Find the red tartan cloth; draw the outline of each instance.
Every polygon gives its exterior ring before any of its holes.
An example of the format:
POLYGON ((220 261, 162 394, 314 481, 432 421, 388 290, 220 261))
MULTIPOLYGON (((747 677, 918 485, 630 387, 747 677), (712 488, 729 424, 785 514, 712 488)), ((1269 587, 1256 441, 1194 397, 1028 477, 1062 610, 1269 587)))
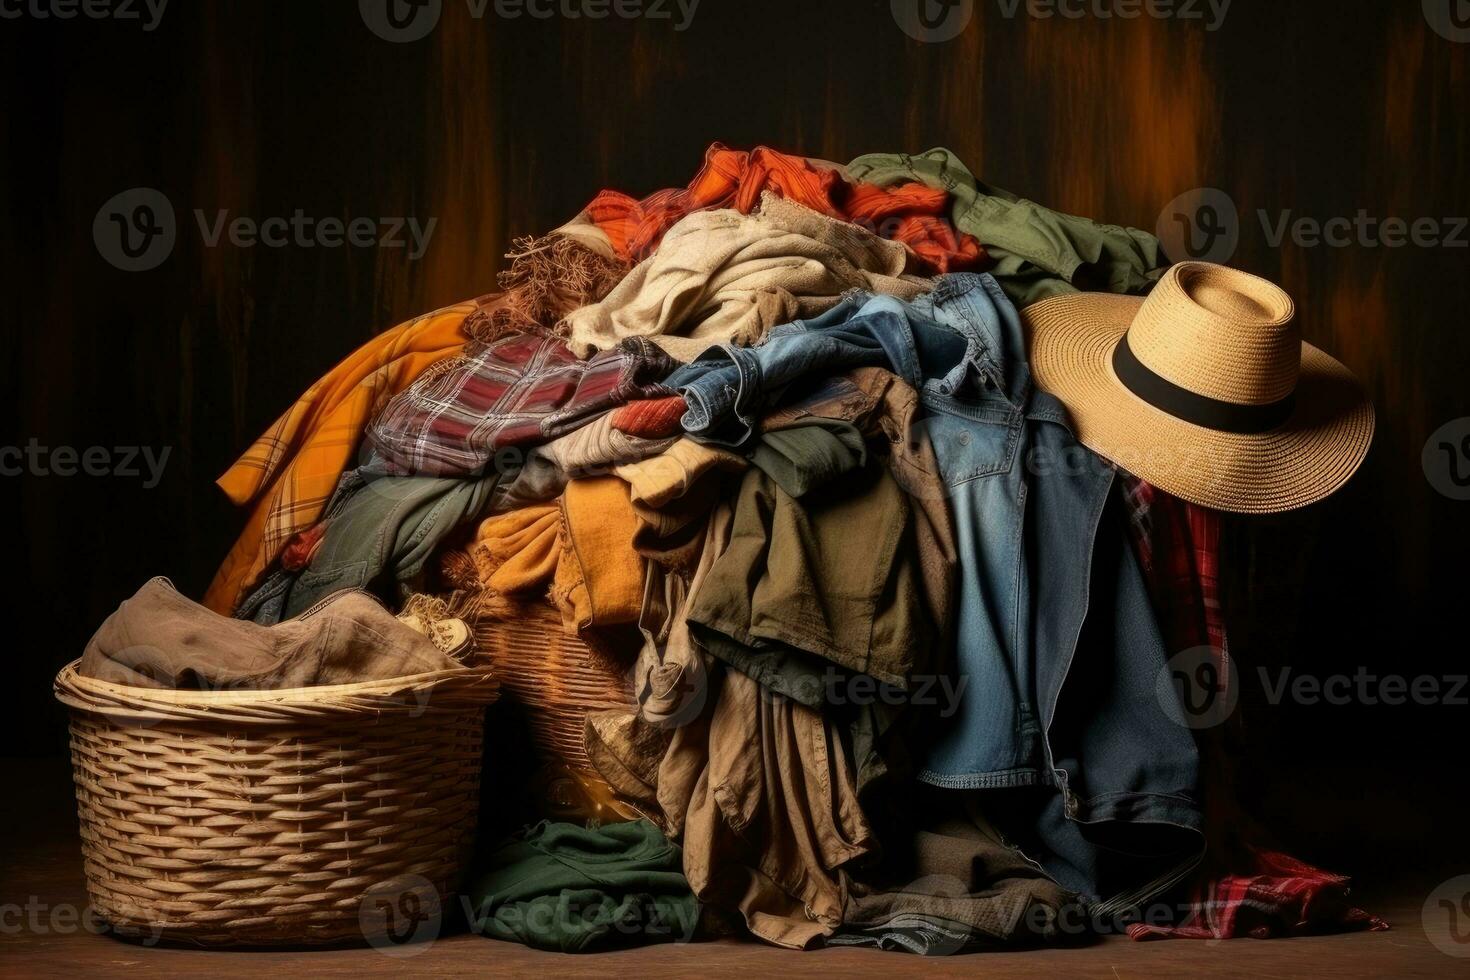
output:
POLYGON ((863 225, 877 235, 904 243, 918 256, 925 271, 934 274, 986 268, 990 259, 975 237, 957 231, 944 217, 948 208, 948 192, 915 182, 891 188, 845 181, 837 170, 817 166, 806 159, 759 147, 749 152, 734 150, 714 142, 706 152, 705 163, 687 187, 660 190, 640 200, 614 190, 604 190, 584 209, 584 215, 604 231, 620 257, 631 262, 642 261, 656 250, 665 233, 682 218, 700 209, 731 208, 747 215, 756 207, 766 189, 825 215, 863 225))
POLYGON ((586 360, 578 359, 560 338, 530 334, 513 334, 493 342, 468 344, 463 355, 438 364, 393 398, 368 428, 368 441, 391 475, 467 476, 484 472, 501 449, 537 446, 584 425, 595 417, 629 401, 673 394, 662 382, 679 364, 645 337, 630 337, 586 360))
POLYGON ((1136 551, 1159 613, 1161 630, 1173 653, 1205 644, 1221 652, 1220 677, 1227 677, 1228 648, 1219 594, 1219 549, 1221 524, 1218 512, 1178 499, 1125 472, 1122 476, 1123 491, 1128 504, 1136 551))
POLYGON ((1128 936, 1137 941, 1176 938, 1194 939, 1271 938, 1358 930, 1381 931, 1389 928, 1385 921, 1349 904, 1349 878, 1321 870, 1282 853, 1250 848, 1254 862, 1253 874, 1232 874, 1196 885, 1187 919, 1177 926, 1155 926, 1137 922, 1127 927, 1128 936))
MULTIPOLYGON (((1134 923, 1126 931, 1133 940, 1263 938, 1343 931, 1388 929, 1387 923, 1348 902, 1349 879, 1246 841, 1237 841, 1231 852, 1245 855, 1233 870, 1195 883, 1186 915, 1172 927, 1134 923)), ((1214 652, 1222 685, 1229 681, 1229 652, 1220 597, 1219 568, 1221 514, 1175 497, 1130 474, 1119 472, 1132 540, 1148 583, 1165 640, 1172 654, 1207 644, 1214 652)), ((1216 794, 1218 808, 1234 807, 1231 799, 1218 800, 1219 794, 1229 791, 1228 767, 1217 765, 1215 771, 1204 772, 1207 793, 1216 794)), ((1232 833, 1236 820, 1210 820, 1212 835, 1232 833)), ((1205 751, 1203 759, 1220 758, 1215 752, 1205 751)))

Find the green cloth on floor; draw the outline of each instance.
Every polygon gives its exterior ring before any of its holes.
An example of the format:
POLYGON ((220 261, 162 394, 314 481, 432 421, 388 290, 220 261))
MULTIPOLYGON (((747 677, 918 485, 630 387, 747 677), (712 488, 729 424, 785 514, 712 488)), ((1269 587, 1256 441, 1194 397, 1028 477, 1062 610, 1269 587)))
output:
POLYGON ((854 160, 846 167, 851 178, 885 186, 915 181, 948 190, 953 200, 952 217, 957 228, 976 237, 996 263, 990 271, 1018 308, 1044 299, 1081 290, 1141 295, 1148 292, 1169 264, 1155 235, 1137 229, 1099 223, 1086 218, 1059 213, 978 180, 949 149, 936 148, 921 154, 870 153, 854 160))
POLYGON ((693 939, 700 909, 682 870, 682 850, 647 819, 588 828, 566 823, 543 822, 504 841, 489 856, 467 890, 470 925, 477 933, 546 950, 574 952, 693 939))

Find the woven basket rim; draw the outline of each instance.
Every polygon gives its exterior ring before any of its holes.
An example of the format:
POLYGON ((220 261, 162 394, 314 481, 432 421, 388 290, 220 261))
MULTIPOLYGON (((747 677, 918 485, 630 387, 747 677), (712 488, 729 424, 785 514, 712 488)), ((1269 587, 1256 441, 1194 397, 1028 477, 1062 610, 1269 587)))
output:
POLYGON ((53 689, 56 699, 74 710, 134 719, 254 723, 297 723, 318 718, 383 715, 388 713, 461 711, 495 702, 500 691, 497 679, 490 669, 466 667, 350 684, 271 690, 187 691, 147 688, 110 683, 81 675, 79 658, 66 665, 55 678, 53 689))

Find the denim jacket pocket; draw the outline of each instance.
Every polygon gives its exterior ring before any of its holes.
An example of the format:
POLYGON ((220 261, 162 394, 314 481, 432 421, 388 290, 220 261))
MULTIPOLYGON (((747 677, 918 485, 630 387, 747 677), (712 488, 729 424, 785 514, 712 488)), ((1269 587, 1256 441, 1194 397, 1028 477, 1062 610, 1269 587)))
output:
POLYGON ((306 612, 322 600, 340 591, 357 589, 366 590, 371 586, 373 571, 369 562, 364 559, 332 564, 327 567, 303 571, 291 585, 282 613, 282 618, 294 618, 306 612))
POLYGON ((1024 415, 1000 399, 967 403, 937 393, 926 386, 922 399, 930 414, 916 424, 924 428, 935 448, 946 485, 952 487, 986 476, 1010 472, 1013 468, 1024 425, 1024 415))

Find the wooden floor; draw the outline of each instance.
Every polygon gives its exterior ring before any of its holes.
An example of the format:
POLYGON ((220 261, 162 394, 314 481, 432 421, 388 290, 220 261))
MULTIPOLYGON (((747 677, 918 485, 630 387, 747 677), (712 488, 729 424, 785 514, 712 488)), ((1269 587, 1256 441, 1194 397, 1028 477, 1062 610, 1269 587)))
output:
POLYGON ((912 973, 929 977, 1019 976, 1132 978, 1199 975, 1252 977, 1470 977, 1470 943, 1460 959, 1440 951, 1426 937, 1420 913, 1434 883, 1453 874, 1428 875, 1424 882, 1357 894, 1358 901, 1389 920, 1394 928, 1387 932, 1265 941, 1135 943, 1115 936, 1084 948, 926 958, 877 951, 832 949, 801 953, 730 941, 649 947, 621 952, 578 956, 545 953, 468 934, 450 935, 388 954, 370 948, 287 952, 219 952, 145 947, 71 926, 47 924, 54 910, 87 907, 73 820, 63 798, 49 820, 26 819, 0 801, 0 816, 6 817, 0 861, 0 977, 59 977, 304 976, 341 977, 490 975, 623 978, 634 979, 743 976, 758 980, 775 977, 867 977, 912 973))

